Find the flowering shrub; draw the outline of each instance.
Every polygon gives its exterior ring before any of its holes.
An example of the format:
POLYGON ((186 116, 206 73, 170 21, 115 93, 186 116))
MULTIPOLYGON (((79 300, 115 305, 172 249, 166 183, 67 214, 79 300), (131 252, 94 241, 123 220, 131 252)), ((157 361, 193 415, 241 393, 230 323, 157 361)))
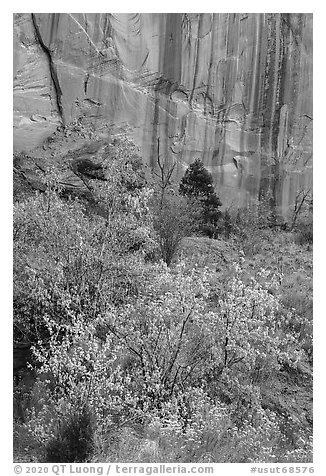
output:
MULTIPOLYGON (((36 340, 43 331, 41 316, 48 316, 61 321, 68 321, 81 310, 90 318, 110 302, 121 302, 130 294, 135 292, 137 268, 142 257, 152 253, 156 245, 149 218, 148 202, 151 192, 143 188, 131 195, 122 188, 119 193, 114 184, 108 182, 106 188, 114 187, 115 202, 102 201, 106 211, 106 217, 89 215, 79 199, 62 200, 55 185, 51 185, 44 194, 37 194, 22 202, 16 203, 14 209, 14 290, 15 330, 17 339, 36 340)), ((101 189, 96 198, 101 201, 101 189)))
POLYGON ((89 431, 91 448, 101 448, 101 453, 109 451, 110 434, 135 425, 142 425, 155 443, 137 451, 150 460, 174 461, 262 461, 275 461, 284 438, 274 413, 263 409, 258 384, 277 371, 283 365, 299 358, 296 336, 286 332, 278 318, 279 301, 267 290, 278 281, 262 272, 264 286, 253 279, 246 284, 241 278, 242 268, 235 267, 235 276, 230 279, 223 294, 216 300, 215 274, 204 268, 187 270, 183 262, 171 269, 162 264, 143 267, 143 283, 136 298, 117 308, 110 306, 91 321, 81 312, 66 323, 44 318, 44 325, 47 329, 48 341, 40 340, 34 349, 35 356, 42 365, 39 370, 39 385, 43 385, 47 399, 38 411, 30 415, 29 426, 34 435, 39 435, 51 455, 58 446, 58 427, 63 433, 59 438, 67 443, 67 434, 75 433, 76 421, 83 421, 89 431), (230 446, 238 450, 230 456, 230 446), (62 421, 71 421, 71 426, 66 427, 62 421))
POLYGON ((169 266, 178 254, 182 240, 196 228, 196 222, 198 220, 200 209, 196 206, 195 202, 191 202, 182 197, 171 192, 166 192, 158 202, 154 202, 152 207, 153 221, 153 226, 157 236, 157 241, 161 259, 169 266))
MULTIPOLYGON (((32 196, 15 204, 14 217, 15 256, 14 309, 15 339, 32 342, 36 380, 24 403, 24 428, 39 445, 47 461, 60 462, 86 461, 253 462, 308 461, 311 457, 311 436, 308 423, 309 415, 302 414, 285 390, 291 377, 295 393, 303 385, 309 385, 312 341, 311 302, 305 291, 311 280, 303 272, 296 274, 297 249, 289 262, 290 277, 286 275, 287 265, 257 254, 250 261, 243 250, 233 249, 232 260, 224 259, 225 270, 210 263, 210 267, 176 259, 178 245, 185 232, 188 218, 183 216, 184 209, 161 208, 167 214, 155 218, 152 204, 155 197, 141 174, 132 150, 127 155, 128 143, 121 139, 104 151, 104 180, 91 188, 100 214, 91 215, 80 199, 61 199, 60 185, 55 174, 48 175, 46 192, 32 196), (175 230, 177 248, 163 248, 175 230), (165 224, 173 226, 165 236, 165 224), (154 260, 160 250, 162 261, 154 260)), ((270 240, 264 243, 264 251, 272 245, 270 240)))

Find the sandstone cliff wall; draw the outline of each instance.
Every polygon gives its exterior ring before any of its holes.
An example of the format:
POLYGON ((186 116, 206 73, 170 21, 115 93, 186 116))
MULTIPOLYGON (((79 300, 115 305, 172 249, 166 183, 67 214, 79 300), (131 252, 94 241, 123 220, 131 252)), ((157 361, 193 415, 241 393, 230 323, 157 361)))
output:
POLYGON ((277 204, 286 209, 299 188, 309 186, 311 179, 312 133, 312 14, 110 14, 38 14, 14 14, 14 150, 29 150, 39 144, 61 124, 83 116, 123 126, 129 125, 145 160, 155 168, 157 157, 157 138, 160 138, 160 152, 166 160, 176 160, 180 176, 188 164, 199 156, 213 174, 222 196, 245 203, 252 197, 258 197, 269 191, 277 204))

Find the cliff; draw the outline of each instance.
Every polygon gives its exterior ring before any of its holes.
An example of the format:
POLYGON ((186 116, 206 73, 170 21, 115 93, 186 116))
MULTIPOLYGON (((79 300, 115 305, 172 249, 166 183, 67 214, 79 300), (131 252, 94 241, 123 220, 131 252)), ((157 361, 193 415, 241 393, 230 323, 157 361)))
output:
POLYGON ((14 14, 14 150, 27 152, 39 145, 61 125, 85 116, 93 122, 103 121, 131 129, 133 137, 148 164, 155 168, 157 157, 157 138, 160 138, 160 153, 165 160, 177 162, 177 171, 180 176, 188 164, 198 157, 212 173, 224 200, 231 198, 246 203, 251 197, 258 198, 269 191, 275 203, 285 210, 299 189, 310 186, 312 151, 312 14, 108 14, 37 14, 14 14))

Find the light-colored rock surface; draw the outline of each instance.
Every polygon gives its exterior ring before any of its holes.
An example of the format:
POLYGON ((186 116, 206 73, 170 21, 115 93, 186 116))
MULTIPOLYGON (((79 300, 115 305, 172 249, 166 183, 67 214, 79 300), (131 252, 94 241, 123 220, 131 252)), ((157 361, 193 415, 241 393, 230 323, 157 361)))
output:
POLYGON ((160 152, 169 160, 177 160, 179 176, 188 164, 199 157, 213 174, 222 196, 245 202, 250 196, 257 197, 268 188, 274 193, 276 202, 286 208, 299 186, 306 186, 311 180, 312 130, 312 15, 306 14, 37 14, 16 14, 14 21, 15 52, 14 101, 14 150, 28 150, 38 145, 62 123, 67 123, 84 115, 118 125, 130 125, 136 143, 140 146, 145 160, 155 167, 157 154, 157 138, 160 137, 160 152))

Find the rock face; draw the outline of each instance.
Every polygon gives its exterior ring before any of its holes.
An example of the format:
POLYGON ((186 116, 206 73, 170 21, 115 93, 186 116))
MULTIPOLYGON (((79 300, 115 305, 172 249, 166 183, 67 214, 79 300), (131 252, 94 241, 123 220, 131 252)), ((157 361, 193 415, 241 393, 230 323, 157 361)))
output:
POLYGON ((157 138, 160 138, 160 153, 165 160, 176 161, 178 175, 183 174, 185 167, 198 157, 214 175, 220 195, 225 199, 229 195, 242 203, 270 192, 276 204, 286 209, 299 188, 309 186, 311 179, 312 133, 312 14, 107 14, 38 14, 15 14, 14 19, 14 150, 27 151, 38 145, 61 124, 65 124, 84 116, 121 126, 131 127, 134 140, 140 146, 144 159, 154 168, 157 162, 157 138))

